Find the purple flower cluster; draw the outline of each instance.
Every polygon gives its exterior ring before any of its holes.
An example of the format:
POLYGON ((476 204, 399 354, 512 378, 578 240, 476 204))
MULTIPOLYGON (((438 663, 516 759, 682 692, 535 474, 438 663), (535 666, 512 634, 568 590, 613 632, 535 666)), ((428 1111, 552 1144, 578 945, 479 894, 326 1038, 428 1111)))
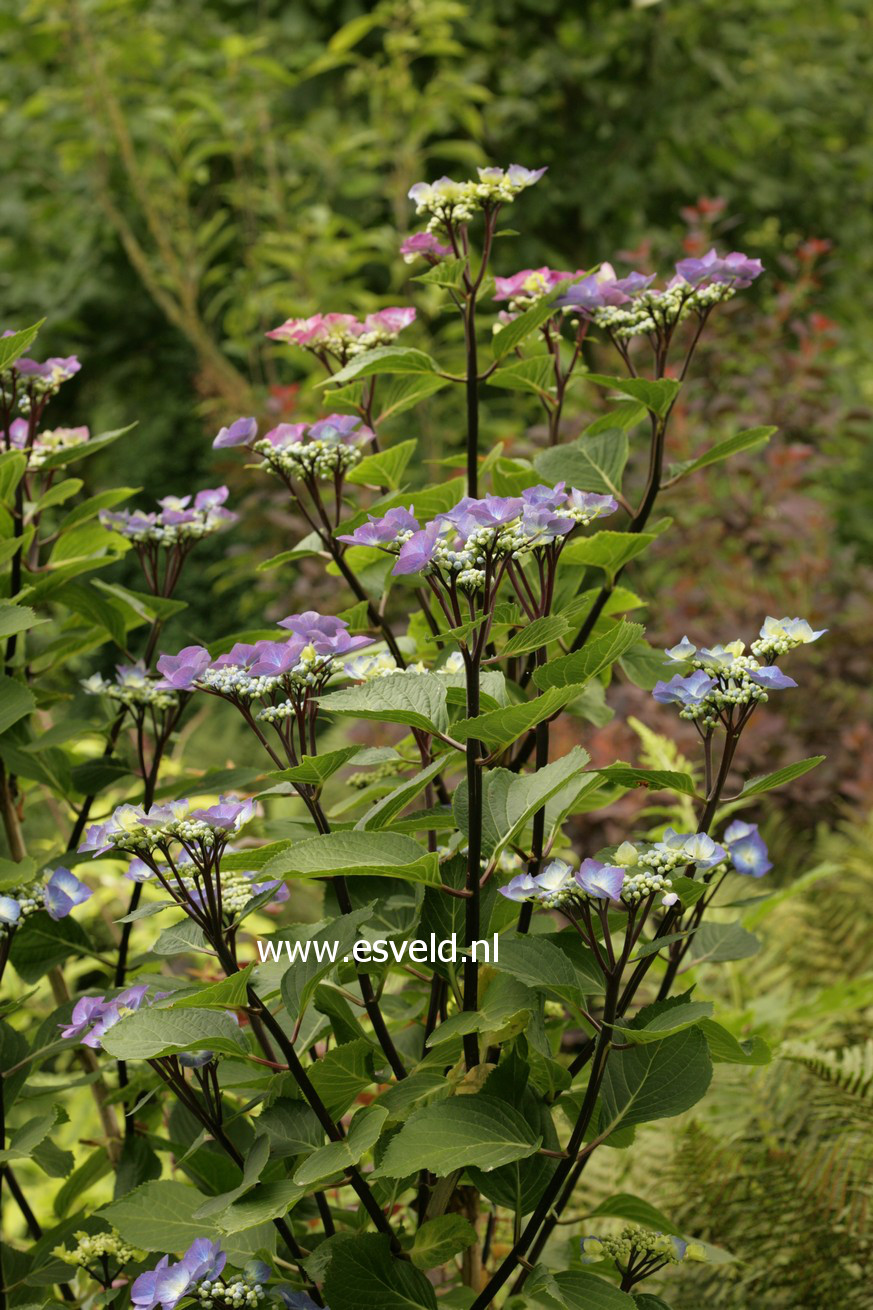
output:
POLYGON ((343 364, 356 355, 373 348, 393 343, 401 332, 415 321, 417 311, 412 307, 390 307, 369 314, 361 321, 353 315, 340 313, 316 314, 308 318, 291 319, 265 334, 271 339, 298 346, 322 358, 331 356, 343 364))
POLYGON ((223 507, 229 495, 227 486, 200 491, 193 496, 176 497, 168 496, 158 501, 160 511, 149 513, 138 511, 100 511, 99 520, 104 527, 117 532, 137 544, 150 543, 166 547, 187 544, 207 536, 237 521, 238 516, 223 507))
POLYGON ((392 572, 396 575, 408 575, 434 568, 456 575, 459 585, 476 588, 487 555, 517 558, 526 553, 561 542, 576 526, 585 525, 618 509, 614 497, 588 492, 568 491, 564 482, 552 487, 540 485, 525 489, 518 497, 487 496, 476 499, 466 497, 422 527, 411 508, 394 507, 381 517, 371 516, 351 533, 340 535, 339 539, 351 545, 375 546, 398 556, 392 572))
POLYGON ((72 449, 86 444, 90 438, 90 431, 87 426, 47 429, 37 433, 32 443, 28 444, 30 429, 30 421, 17 417, 9 426, 8 436, 10 448, 22 451, 27 455, 29 471, 38 471, 49 457, 59 452, 72 449))
MULTIPOLYGON (((667 681, 661 680, 656 683, 652 695, 658 703, 679 705, 681 718, 693 721, 708 729, 721 722, 735 710, 748 714, 758 702, 767 700, 769 692, 797 687, 797 683, 773 664, 762 664, 756 654, 746 654, 744 642, 738 640, 727 644, 698 650, 685 636, 680 643, 665 652, 670 659, 694 671, 686 674, 677 673, 667 681)), ((757 655, 764 654, 763 643, 756 643, 757 655)))
POLYGON ((172 686, 165 678, 151 676, 143 663, 139 662, 133 665, 117 665, 115 682, 110 682, 97 672, 81 682, 86 694, 104 696, 136 714, 147 708, 159 712, 175 709, 179 704, 179 698, 172 686))
POLYGON ((237 643, 226 653, 213 660, 205 648, 196 646, 185 647, 175 656, 164 654, 159 657, 157 667, 169 685, 178 690, 201 689, 232 697, 251 699, 273 690, 279 684, 289 691, 293 682, 309 687, 334 672, 333 659, 341 659, 373 641, 366 635, 352 636, 345 620, 308 611, 282 619, 278 625, 292 632, 290 639, 279 641, 261 640, 253 644, 237 643))
POLYGON ((719 256, 714 248, 701 258, 687 258, 679 261, 676 266, 676 274, 682 281, 695 288, 705 285, 729 285, 739 289, 747 288, 763 271, 763 264, 759 259, 751 258, 740 252, 733 252, 725 256, 719 256))
MULTIPOLYGON (((82 367, 76 356, 52 357, 40 362, 24 355, 7 364, 0 378, 0 385, 5 390, 24 384, 25 394, 18 396, 24 410, 29 408, 30 397, 26 392, 31 392, 36 399, 56 392, 62 384, 77 374, 82 367)), ((7 329, 0 336, 7 338, 16 334, 13 329, 7 329)))
POLYGON ((78 851, 97 856, 116 851, 142 855, 156 848, 162 849, 174 842, 181 842, 188 850, 194 844, 219 850, 255 816, 257 802, 228 795, 220 797, 218 804, 192 810, 187 799, 156 806, 147 811, 138 806, 122 805, 105 822, 89 826, 78 851))
POLYGON ((257 437, 257 424, 254 418, 244 417, 221 429, 212 443, 214 448, 244 446, 262 457, 261 468, 287 479, 299 480, 309 484, 318 479, 335 479, 362 459, 364 446, 374 439, 375 434, 358 416, 333 414, 312 423, 280 423, 261 438, 257 437))
POLYGON ((556 299, 556 306, 587 319, 604 329, 617 345, 635 336, 646 335, 651 339, 667 342, 677 324, 693 313, 702 319, 717 304, 749 285, 764 270, 761 262, 736 252, 721 258, 713 249, 701 259, 679 260, 673 277, 663 289, 652 286, 655 276, 634 272, 620 279, 610 263, 605 263, 594 273, 577 281, 556 299))
POLYGON ((0 938, 16 928, 33 913, 44 909, 53 920, 58 921, 68 916, 76 906, 90 899, 91 891, 69 870, 60 866, 43 880, 23 885, 0 894, 0 938))
POLYGON ((131 1302, 135 1310, 155 1310, 159 1306, 164 1310, 174 1310, 179 1301, 194 1294, 201 1283, 207 1283, 220 1299, 221 1285, 214 1287, 225 1267, 227 1258, 219 1243, 203 1238, 194 1240, 180 1261, 170 1264, 169 1256, 163 1256, 154 1269, 143 1273, 135 1280, 131 1289, 131 1302))
POLYGON ((773 866, 770 860, 766 844, 760 835, 756 824, 750 824, 735 819, 725 830, 724 839, 733 868, 738 874, 759 878, 766 874, 773 866))
POLYGON ((407 237, 400 246, 400 253, 406 263, 412 263, 419 257, 424 258, 430 265, 434 265, 453 253, 451 247, 443 245, 432 232, 420 232, 407 237))
POLYGON ((103 1036, 123 1017, 166 997, 170 993, 158 993, 148 999, 148 984, 139 984, 123 990, 113 997, 97 996, 86 996, 78 1000, 73 1008, 70 1021, 67 1025, 60 1025, 62 1038, 81 1038, 82 1044, 97 1049, 101 1049, 103 1036))

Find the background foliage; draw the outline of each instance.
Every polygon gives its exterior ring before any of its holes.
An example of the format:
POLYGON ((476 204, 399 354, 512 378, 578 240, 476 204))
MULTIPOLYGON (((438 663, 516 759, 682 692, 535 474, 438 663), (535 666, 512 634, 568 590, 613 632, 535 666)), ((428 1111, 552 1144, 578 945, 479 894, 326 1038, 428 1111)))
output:
MULTIPOLYGON (((691 1170, 700 1191, 677 1186, 677 1199, 709 1216, 709 1238, 743 1255, 740 1272, 716 1291, 723 1305, 817 1306, 826 1293, 863 1307, 869 1155, 857 1149, 869 1117, 869 1058, 848 1090, 833 1072, 837 1052, 869 1035, 870 970, 862 948, 866 815, 873 793, 869 675, 873 468, 868 436, 873 385, 868 343, 873 227, 873 162, 868 125, 872 18, 861 0, 664 1, 658 4, 392 0, 375 6, 151 0, 38 0, 0 18, 0 156, 9 185, 0 194, 0 287, 6 324, 22 326, 52 307, 40 340, 44 354, 76 349, 87 365, 56 401, 53 420, 87 421, 98 432, 138 419, 136 431, 85 467, 86 491, 111 481, 142 488, 142 502, 215 479, 208 435, 233 412, 312 416, 302 357, 258 341, 281 318, 323 310, 367 311, 405 298, 407 269, 396 256, 396 232, 412 222, 405 195, 411 181, 490 160, 550 165, 549 184, 528 196, 523 237, 499 254, 500 272, 543 263, 577 268, 606 258, 639 267, 717 242, 761 255, 769 272, 708 341, 678 419, 690 445, 743 419, 781 427, 767 454, 683 491, 675 510, 680 529, 634 582, 644 596, 668 588, 674 606, 655 642, 734 610, 808 613, 837 632, 826 650, 805 656, 804 690, 786 713, 762 715, 755 729, 762 770, 823 748, 828 764, 793 785, 768 834, 792 893, 769 916, 771 957, 730 965, 731 1002, 741 1014, 781 981, 769 1018, 774 1038, 797 1044, 811 1095, 781 1089, 779 1064, 761 1072, 756 1096, 739 1104, 727 1081, 706 1119, 670 1129, 678 1179, 691 1170), (796 833, 799 812, 821 826, 816 850, 796 833), (724 1197, 714 1189, 728 1162, 736 1177, 724 1197), (795 874, 820 866, 822 877, 793 883, 795 874), (761 1241, 763 1197, 773 1238, 761 1241)), ((192 606, 166 648, 219 633, 290 608, 275 572, 247 580, 251 560, 287 545, 291 524, 229 461, 225 471, 243 518, 229 555, 220 536, 207 543, 179 595, 192 606)), ((461 440, 462 427, 453 392, 427 407, 423 443, 435 459, 461 440)), ((187 745, 202 767, 245 756, 229 725, 225 738, 195 732, 187 745)), ((640 744, 607 722, 591 747, 594 758, 639 757, 640 744)), ((717 1294, 704 1269, 672 1301, 690 1307, 717 1294)), ((415 331, 451 349, 455 326, 432 314, 415 331)), ((493 403, 489 439, 500 441, 520 400, 493 403)), ((134 565, 120 560, 111 577, 136 587, 134 565)), ((634 711, 636 691, 616 687, 622 711, 634 711)))

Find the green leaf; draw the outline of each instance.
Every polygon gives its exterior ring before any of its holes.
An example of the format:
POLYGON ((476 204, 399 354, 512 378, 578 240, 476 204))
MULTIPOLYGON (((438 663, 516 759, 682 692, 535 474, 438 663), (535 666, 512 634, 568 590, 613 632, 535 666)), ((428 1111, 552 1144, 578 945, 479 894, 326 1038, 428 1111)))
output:
POLYGON ((0 370, 6 370, 25 354, 36 338, 46 318, 43 318, 33 325, 0 338, 0 370))
POLYGON ((705 1019, 700 1025, 709 1047, 711 1057, 714 1063, 730 1063, 757 1066, 766 1065, 772 1061, 772 1053, 766 1041, 757 1034, 748 1039, 740 1040, 713 1019, 705 1019))
POLYGON ((597 981, 580 975, 569 956, 556 944, 553 936, 502 933, 499 938, 498 960, 494 967, 509 974, 530 987, 544 991, 562 1000, 577 1004, 592 987, 598 985, 597 981))
POLYGON ((634 533, 605 530, 569 543, 562 552, 561 560, 563 564, 581 565, 603 569, 611 584, 621 569, 634 558, 644 552, 656 538, 656 534, 641 532, 634 533))
POLYGON ((320 786, 329 778, 353 758, 363 748, 358 745, 352 745, 314 756, 304 755, 297 766, 285 770, 272 772, 267 776, 274 781, 320 786))
POLYGON ((525 1029, 536 1008, 536 998, 524 984, 506 974, 500 974, 488 984, 480 1009, 473 1011, 460 1011, 450 1016, 436 1027, 425 1045, 433 1048, 471 1032, 499 1034, 499 1041, 505 1041, 510 1036, 525 1029))
POLYGON ((383 797, 360 818, 355 825, 356 830, 379 830, 388 827, 407 805, 429 785, 446 767, 445 759, 439 758, 411 778, 403 780, 399 785, 383 797))
POLYGON ((452 726, 452 735, 462 742, 472 739, 482 742, 491 750, 503 749, 537 724, 553 717, 562 709, 582 690, 578 684, 573 686, 551 687, 542 694, 534 699, 462 720, 452 726))
POLYGON ((10 676, 0 674, 0 733, 7 731, 11 726, 32 712, 36 704, 33 694, 25 684, 10 676))
POLYGON ((755 935, 744 928, 738 921, 733 923, 719 923, 704 921, 697 929, 691 941, 691 954, 694 958, 695 964, 723 962, 748 958, 756 954, 760 949, 760 941, 755 935))
POLYGON ((707 890, 707 886, 704 882, 689 878, 684 875, 675 875, 671 876, 672 890, 679 895, 683 908, 688 909, 704 896, 707 890))
POLYGON ((607 412, 586 426, 583 435, 596 435, 613 430, 619 430, 628 431, 638 424, 646 415, 647 411, 646 406, 635 401, 628 400, 616 404, 607 412))
POLYGON ((541 689, 573 686, 578 691, 589 680, 612 666, 641 636, 644 630, 642 625, 622 620, 613 625, 600 636, 588 641, 581 649, 569 655, 552 660, 534 671, 533 681, 541 689))
POLYGON ((323 1143, 325 1133, 314 1112, 305 1102, 281 1098, 260 1114, 256 1121, 257 1131, 266 1133, 269 1138, 271 1158, 286 1158, 309 1153, 323 1143))
MULTIPOLYGON (((568 754, 533 773, 520 775, 505 769, 488 769, 483 778, 483 847, 486 855, 492 857, 518 834, 532 818, 534 814, 571 781, 582 773, 589 760, 588 754, 582 747, 574 747, 568 754)), ((453 810, 460 830, 468 834, 468 794, 465 779, 455 791, 453 810)))
POLYGON ((601 1131, 621 1125, 626 1126, 678 1115, 691 1107, 705 1094, 712 1077, 712 1066, 705 1037, 694 1027, 652 1044, 634 1046, 626 1050, 612 1051, 606 1065, 602 1087, 601 1131))
POLYGON ((196 1237, 215 1238, 214 1223, 194 1220, 194 1213, 203 1203, 203 1195, 194 1188, 172 1180, 158 1180, 145 1183, 127 1195, 97 1211, 97 1215, 117 1230, 123 1239, 142 1250, 166 1253, 183 1252, 196 1237))
POLYGON ((353 358, 350 362, 327 379, 317 384, 320 387, 333 386, 364 377, 381 374, 436 374, 438 370, 436 362, 427 354, 421 350, 398 346, 384 346, 363 352, 353 358))
POLYGON ((463 1250, 475 1244, 478 1236, 469 1221, 456 1214, 445 1214, 424 1222, 417 1230, 409 1254, 412 1262, 418 1269, 430 1269, 442 1265, 463 1250))
POLYGON ((620 429, 611 429, 593 436, 584 436, 575 442, 541 452, 534 459, 534 467, 550 483, 563 479, 571 486, 580 490, 615 495, 620 494, 622 477, 629 453, 628 433, 620 429))
MULTIPOLYGON (((4 602, 0 606, 0 638, 12 635, 31 628, 46 621, 45 619, 37 615, 33 609, 4 602)), ((0 698, 2 698, 2 688, 0 688, 0 698)))
POLYGON ((318 1148, 299 1166, 294 1175, 294 1182, 299 1186, 306 1188, 344 1173, 353 1166, 358 1164, 364 1155, 372 1149, 378 1140, 388 1115, 387 1110, 377 1105, 357 1112, 352 1120, 345 1138, 318 1148))
POLYGON ((72 916, 57 922, 52 920, 47 913, 40 911, 29 916, 14 935, 10 952, 10 960, 22 980, 31 984, 72 955, 91 955, 88 939, 79 923, 72 916))
POLYGON ((538 1265, 525 1285, 525 1293, 540 1304, 552 1307, 558 1306, 563 1310, 637 1310, 634 1299, 594 1273, 582 1270, 564 1271, 552 1274, 542 1265, 538 1265))
POLYGON ((388 876, 416 882, 439 882, 438 855, 427 851, 410 837, 400 834, 351 830, 334 832, 306 839, 277 854, 263 869, 264 879, 287 876, 305 878, 344 876, 388 876))
POLYGON ((562 615, 551 615, 534 620, 509 640, 501 652, 501 657, 509 657, 537 650, 564 635, 570 629, 567 621, 562 615))
POLYGON ((125 1016, 106 1033, 103 1042, 103 1050, 116 1058, 128 1060, 145 1059, 191 1051, 209 1049, 219 1053, 238 1056, 247 1050, 246 1039, 235 1021, 225 1014, 191 1008, 181 1011, 150 1006, 125 1016))
POLYGON ((545 324, 557 312, 550 296, 536 302, 511 322, 503 327, 493 336, 493 354, 495 359, 501 359, 507 356, 532 333, 545 324))
POLYGON ((378 678, 358 686, 327 694, 318 698, 321 709, 329 713, 351 715, 355 717, 403 724, 431 734, 445 732, 448 726, 446 703, 447 685, 444 677, 426 673, 417 675, 398 674, 390 677, 378 678))
POLYGON ((735 454, 765 446, 776 432, 778 428, 762 426, 743 431, 718 443, 698 457, 671 467, 669 471, 672 477, 683 477, 693 472, 729 458, 735 454))
MULTIPOLYGON (((21 481, 27 467, 27 457, 19 451, 12 450, 0 452, 0 502, 11 505, 13 500, 13 494, 21 481)), ((14 550, 20 544, 21 538, 15 538, 6 545, 14 550)), ((6 519, 7 531, 12 531, 10 520, 6 519)))
POLYGON ((224 1234, 229 1235, 254 1229, 276 1218, 284 1217, 288 1212, 305 1194, 306 1190, 289 1180, 280 1180, 272 1182, 260 1184, 233 1203, 213 1220, 215 1226, 224 1234))
POLYGON ((454 290, 462 287, 465 273, 469 262, 465 257, 442 259, 435 265, 422 274, 415 275, 411 280, 425 284, 434 285, 454 290))
POLYGON ((334 1048, 307 1070, 313 1085, 332 1116, 337 1119, 344 1114, 360 1094, 377 1081, 373 1065, 376 1050, 367 1039, 357 1039, 334 1048))
POLYGON ((194 1214, 195 1219, 206 1219, 222 1212, 252 1188, 258 1181, 268 1161, 270 1152, 270 1142, 265 1134, 255 1138, 245 1157, 242 1178, 239 1184, 231 1190, 212 1197, 205 1201, 194 1214))
POLYGON ((819 765, 826 757, 821 755, 812 757, 799 761, 768 774, 748 780, 744 785, 740 794, 744 798, 766 792, 802 776, 819 765))
POLYGON ((660 1040, 698 1024, 703 1020, 711 1016, 713 1007, 710 1002, 695 1002, 691 1001, 672 1007, 668 1010, 658 1012, 641 1026, 624 1026, 617 1024, 613 1025, 613 1030, 621 1035, 621 1040, 637 1045, 646 1045, 660 1040))
POLYGON ((653 791, 670 791, 690 797, 697 796, 693 780, 688 774, 670 771, 638 768, 620 763, 597 770, 600 775, 615 784, 628 788, 643 787, 653 791))
POLYGON ((480 1095, 452 1097, 415 1111, 390 1141, 374 1177, 404 1178, 424 1168, 441 1177, 468 1166, 475 1166, 487 1171, 534 1154, 541 1144, 541 1137, 536 1137, 523 1117, 512 1107, 497 1098, 480 1095))
POLYGON ((81 490, 83 483, 81 479, 71 478, 55 484, 44 493, 35 504, 35 512, 40 513, 49 508, 63 503, 81 490))
POLYGON ((422 401, 448 385, 448 380, 433 374, 415 374, 395 378, 383 392, 381 386, 377 394, 381 406, 379 416, 374 420, 377 428, 383 423, 412 408, 422 401))
POLYGON ((621 1218, 650 1229, 682 1238, 683 1234, 668 1217, 648 1202, 632 1194, 619 1193, 601 1202, 591 1213, 589 1218, 602 1216, 621 1218))
POLYGON ((402 481, 404 472, 416 449, 417 441, 413 439, 396 445, 372 455, 364 457, 346 476, 346 482, 358 485, 377 486, 385 486, 393 490, 398 488, 402 481))
POLYGON ((50 1113, 33 1117, 11 1131, 5 1149, 0 1150, 0 1164, 23 1159, 28 1159, 58 1123, 66 1120, 66 1113, 56 1106, 50 1113))
POLYGON ((410 1262, 397 1259, 391 1252, 389 1236, 380 1234, 365 1234, 340 1240, 331 1253, 323 1288, 325 1301, 335 1310, 437 1310, 437 1301, 433 1287, 425 1275, 410 1262))
POLYGON ((305 960, 300 958, 282 974, 281 993, 285 1008, 293 1020, 298 1020, 314 994, 319 982, 330 974, 351 952, 361 927, 372 915, 372 904, 339 917, 312 935, 305 960))
POLYGON ((499 369, 488 378, 488 385, 503 389, 523 391, 548 400, 555 395, 555 378, 553 357, 549 354, 542 354, 515 361, 499 369))
POLYGON ((587 380, 619 392, 632 398, 660 417, 664 417, 674 402, 681 386, 680 382, 670 379, 617 378, 592 373, 587 375, 587 380))
POLYGON ((247 988, 254 965, 249 963, 245 968, 214 984, 208 985, 195 992, 173 999, 168 1008, 175 1010, 186 1008, 209 1009, 213 1008, 222 1010, 243 1007, 247 1004, 247 988))
POLYGON ((46 457, 41 467, 41 471, 45 472, 91 456, 110 446, 122 436, 133 430, 137 423, 132 423, 122 428, 98 435, 79 445, 60 450, 46 457))
POLYGON ((165 956, 203 950, 207 945, 202 929, 188 919, 183 920, 163 930, 151 949, 154 954, 165 956))

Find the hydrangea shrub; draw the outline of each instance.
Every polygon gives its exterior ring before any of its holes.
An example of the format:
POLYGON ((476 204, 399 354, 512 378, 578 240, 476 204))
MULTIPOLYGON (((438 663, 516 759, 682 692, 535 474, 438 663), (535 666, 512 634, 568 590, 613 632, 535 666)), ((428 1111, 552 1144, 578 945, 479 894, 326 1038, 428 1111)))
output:
POLYGON ((306 533, 275 561, 294 593, 298 560, 319 561, 338 581, 335 615, 299 606, 273 629, 169 649, 161 631, 182 606, 174 592, 202 537, 235 529, 226 486, 162 498, 156 511, 121 508, 130 488, 78 498, 84 484, 65 470, 122 435, 45 428, 45 411, 79 361, 29 358, 36 328, 0 339, 0 487, 6 576, 0 790, 8 854, 0 869, 0 974, 6 974, 2 1028, 3 1198, 16 1213, 2 1256, 9 1302, 156 1307, 419 1307, 477 1310, 508 1300, 566 1310, 668 1306, 671 1270, 689 1260, 729 1258, 657 1210, 657 1196, 616 1195, 585 1206, 585 1167, 595 1152, 617 1159, 651 1123, 683 1113, 705 1096, 716 1064, 760 1065, 771 1057, 760 1035, 730 1031, 695 992, 698 971, 755 949, 732 906, 773 867, 760 828, 764 794, 815 766, 816 758, 755 778, 741 739, 752 714, 771 696, 791 693, 791 652, 824 636, 801 617, 741 616, 759 634, 698 633, 659 653, 646 644, 632 562, 670 527, 652 514, 682 477, 767 442, 771 428, 747 430, 679 465, 670 462, 670 421, 710 315, 763 272, 760 262, 739 253, 681 260, 668 280, 598 268, 494 274, 503 212, 545 173, 516 166, 413 186, 409 195, 425 224, 399 250, 462 325, 463 351, 443 362, 413 344, 417 312, 411 306, 290 320, 267 335, 320 361, 325 416, 266 429, 253 417, 232 418, 213 440, 222 469, 238 450, 254 478, 278 488, 306 533), (639 681, 700 739, 688 772, 590 762, 585 724, 603 721, 613 678, 639 681), (420 486, 413 437, 397 441, 395 420, 451 385, 465 393, 464 474, 420 486), (169 755, 192 712, 237 717, 259 756, 257 769, 183 778, 169 755), (533 399, 543 410, 542 440, 513 455, 480 449, 479 416, 490 386, 533 399), (585 820, 639 786, 662 798, 649 823, 609 849, 590 849, 585 820), (605 390, 611 403, 584 431, 567 437, 567 392, 583 384, 605 390), (34 1166, 59 1184, 51 1215, 31 1203, 18 1175, 34 1166), (306 883, 322 902, 320 922, 289 922, 289 886, 306 883), (64 1147, 65 1098, 93 1120, 84 1154, 64 1147), (139 557, 144 590, 132 591, 99 576, 127 550, 139 557), (50 803, 53 837, 27 849, 28 818, 50 803), (40 1026, 30 1022, 31 996, 48 979, 52 1010, 40 1026), (120 658, 114 678, 93 668, 94 652, 113 644, 120 658), (591 372, 592 351, 616 355, 616 375, 591 372), (579 740, 563 755, 553 748, 557 721, 579 740), (85 727, 67 711, 72 699, 95 710, 85 727), (109 913, 80 910, 93 891, 109 913))

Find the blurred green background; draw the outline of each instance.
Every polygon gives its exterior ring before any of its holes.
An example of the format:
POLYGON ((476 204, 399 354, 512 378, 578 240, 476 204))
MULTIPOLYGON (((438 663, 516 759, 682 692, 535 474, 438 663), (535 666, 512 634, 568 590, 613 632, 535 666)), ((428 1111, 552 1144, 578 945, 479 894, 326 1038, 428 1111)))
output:
MULTIPOLYGON (((252 576, 253 561, 288 545, 301 533, 253 476, 210 450, 213 431, 242 412, 284 418, 317 414, 307 356, 267 343, 263 333, 287 317, 322 311, 364 312, 414 297, 421 313, 410 338, 452 354, 457 330, 396 254, 400 238, 417 226, 405 193, 414 181, 492 163, 550 167, 545 179, 516 205, 517 237, 499 243, 497 273, 538 265, 662 268, 713 243, 763 258, 767 275, 726 311, 698 357, 675 424, 673 459, 747 425, 778 423, 781 433, 768 450, 691 483, 669 503, 677 525, 632 583, 648 601, 652 641, 751 639, 764 613, 806 614, 831 635, 798 661, 803 685, 784 714, 763 714, 755 729, 756 772, 822 750, 829 761, 795 785, 767 822, 787 895, 770 916, 771 949, 756 961, 727 965, 735 1010, 771 1024, 773 1036, 811 1043, 807 1072, 785 1080, 783 1065, 724 1092, 705 1120, 671 1126, 649 1164, 676 1180, 676 1204, 746 1262, 727 1277, 703 1270, 674 1305, 774 1306, 872 1305, 862 1277, 871 1249, 863 1198, 869 1196, 871 1088, 869 935, 873 725, 869 653, 873 640, 873 367, 869 341, 873 291, 873 157, 869 104, 873 73, 873 12, 858 0, 386 0, 376 5, 320 0, 34 0, 0 14, 0 290, 4 326, 24 326, 45 314, 44 353, 79 353, 85 367, 52 408, 54 422, 87 422, 95 432, 137 421, 137 429, 85 474, 93 483, 141 486, 146 500, 228 480, 243 521, 232 535, 203 544, 181 590, 191 607, 172 638, 217 636, 287 614, 291 597, 320 601, 325 583, 314 574, 252 576), (834 1063, 847 1044, 859 1071, 849 1091, 834 1063)), ((454 393, 444 393, 396 425, 433 460, 456 449, 464 428, 454 393)), ((491 392, 484 438, 523 452, 542 439, 533 400, 491 392)), ((591 738, 595 758, 640 753, 626 713, 655 721, 645 697, 618 685, 609 698, 620 714, 591 738)), ((598 403, 585 387, 577 389, 568 432, 598 403)), ((218 737, 218 765, 235 743, 218 737)), ((139 585, 129 560, 118 578, 139 585)))

